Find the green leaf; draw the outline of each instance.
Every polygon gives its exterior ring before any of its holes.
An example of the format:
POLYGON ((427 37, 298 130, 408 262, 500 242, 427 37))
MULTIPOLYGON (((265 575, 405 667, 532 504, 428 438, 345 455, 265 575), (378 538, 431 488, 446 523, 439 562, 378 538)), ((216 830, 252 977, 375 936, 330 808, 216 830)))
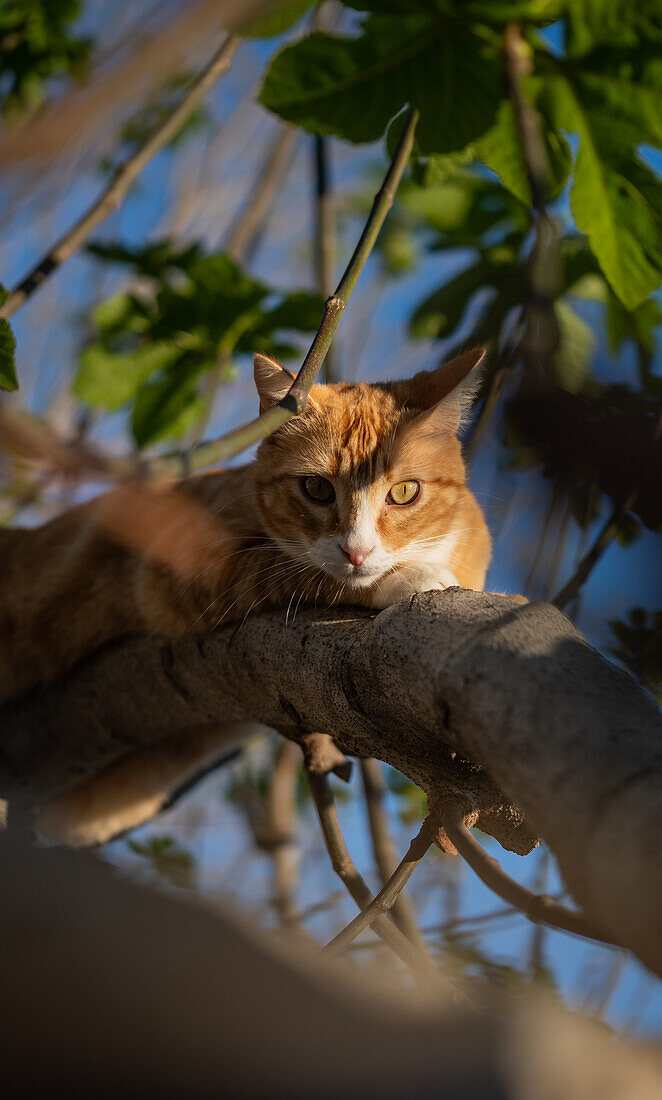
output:
POLYGON ((546 107, 557 128, 578 134, 579 140, 571 199, 572 209, 578 228, 587 234, 592 248, 612 288, 627 308, 636 308, 660 283, 660 215, 648 200, 661 186, 642 164, 632 159, 628 164, 608 146, 604 132, 604 119, 595 117, 584 106, 568 79, 556 76, 548 81, 545 96, 546 107), (643 193, 642 186, 649 190, 649 195, 643 193))
MULTIPOLYGON (((511 100, 503 100, 499 106, 496 123, 475 145, 475 155, 498 175, 505 187, 524 203, 530 205, 532 200, 530 184, 522 150, 522 144, 511 100)), ((550 171, 550 177, 546 196, 548 200, 557 196, 562 190, 568 178, 572 164, 571 152, 565 139, 549 126, 543 126, 543 134, 550 171)))
POLYGON ((295 25, 305 12, 317 4, 317 0, 272 0, 271 4, 258 16, 247 22, 239 22, 236 33, 246 38, 270 38, 280 35, 295 25))
POLYGON ((277 54, 268 71, 259 97, 262 104, 283 118, 313 132, 331 134, 357 143, 371 141, 382 135, 388 122, 406 103, 418 107, 417 145, 422 153, 455 151, 483 134, 493 122, 502 93, 501 65, 495 48, 484 43, 458 21, 420 16, 375 15, 366 20, 361 37, 345 38, 316 33, 277 54))
POLYGON ((662 42, 662 11, 658 0, 573 0, 567 3, 567 20, 566 49, 569 57, 580 57, 600 45, 613 44, 621 48, 642 42, 662 42))
MULTIPOLYGON (((170 372, 158 381, 143 386, 134 405, 131 421, 132 432, 139 447, 166 439, 180 439, 204 412, 206 400, 198 394, 196 382, 201 369, 198 365, 192 369, 182 368, 170 372)), ((208 364, 209 369, 214 364, 208 364)))
MULTIPOLYGON (((15 359, 16 341, 11 327, 6 319, 0 317, 0 387, 6 390, 13 391, 19 388, 16 372, 15 359)), ((0 307, 2 307, 9 297, 9 291, 0 283, 0 307)))
POLYGON ((92 344, 82 350, 78 372, 73 387, 76 396, 90 405, 110 411, 118 410, 134 398, 145 381, 151 374, 173 365, 184 352, 172 341, 161 341, 124 354, 109 351, 100 344, 92 344))
POLYGON ((590 361, 595 345, 595 334, 589 325, 581 319, 573 309, 564 301, 557 301, 554 308, 559 332, 559 346, 557 350, 554 363, 556 379, 565 390, 575 394, 581 390, 590 374, 590 361))
POLYGON ((476 263, 452 278, 425 299, 415 310, 410 320, 409 331, 411 336, 422 338, 446 338, 457 328, 476 294, 485 288, 520 287, 521 275, 511 256, 511 261, 498 264, 490 262, 483 257, 476 263))

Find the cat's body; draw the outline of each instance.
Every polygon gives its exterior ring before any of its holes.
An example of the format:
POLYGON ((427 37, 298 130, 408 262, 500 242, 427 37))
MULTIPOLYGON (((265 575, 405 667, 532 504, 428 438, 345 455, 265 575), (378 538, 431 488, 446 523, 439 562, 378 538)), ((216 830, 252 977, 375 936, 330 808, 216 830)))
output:
MULTIPOLYGON (((380 609, 420 591, 454 585, 481 590, 490 556, 490 539, 481 510, 466 485, 465 468, 456 436, 467 376, 482 354, 470 352, 437 371, 425 372, 406 382, 312 387, 308 412, 284 426, 262 444, 254 463, 180 481, 171 520, 159 526, 157 536, 137 539, 133 549, 117 544, 123 489, 66 513, 37 531, 2 531, 3 567, 0 594, 0 692, 5 700, 53 678, 108 641, 126 634, 145 632, 173 637, 241 619, 254 612, 282 608, 288 617, 305 603, 323 607, 342 601, 380 609), (180 569, 174 547, 182 548, 180 569), (116 533, 112 540, 99 524, 116 533)), ((221 728, 192 736, 186 744, 156 746, 128 758, 44 809, 38 826, 43 835, 76 844, 97 842, 152 815, 178 785, 247 729, 221 728)), ((256 380, 263 409, 279 400, 291 383, 291 376, 266 358, 256 356, 256 380)))

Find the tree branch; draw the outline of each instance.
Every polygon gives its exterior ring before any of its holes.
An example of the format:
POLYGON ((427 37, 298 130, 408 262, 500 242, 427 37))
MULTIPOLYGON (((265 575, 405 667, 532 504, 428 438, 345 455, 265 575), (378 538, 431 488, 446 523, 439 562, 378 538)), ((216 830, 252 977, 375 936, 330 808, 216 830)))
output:
POLYGON ((0 317, 10 318, 48 276, 61 267, 81 246, 96 227, 114 210, 119 206, 130 186, 150 160, 172 139, 211 87, 229 68, 240 40, 236 35, 227 35, 220 47, 192 85, 178 106, 137 152, 125 160, 117 169, 104 193, 81 217, 72 228, 54 244, 33 269, 12 291, 0 312, 0 317))
POLYGON ((381 758, 417 783, 428 797, 431 812, 448 800, 477 815, 477 824, 511 850, 527 853, 541 834, 557 858, 563 878, 586 917, 608 937, 630 946, 650 968, 662 973, 662 868, 653 839, 662 828, 662 715, 630 677, 602 658, 556 608, 542 603, 519 605, 504 597, 451 589, 441 593, 423 593, 376 616, 359 609, 303 610, 286 627, 283 612, 257 616, 204 636, 166 643, 154 638, 129 638, 88 659, 62 681, 3 708, 0 736, 0 797, 9 801, 10 814, 35 807, 117 762, 119 767, 135 749, 213 722, 256 721, 298 737, 303 729, 331 734, 343 753, 381 758))
POLYGON ((495 859, 488 855, 466 827, 462 808, 457 802, 448 802, 441 809, 440 816, 445 832, 459 852, 481 880, 502 899, 522 912, 533 922, 542 922, 555 928, 611 945, 624 946, 605 936, 581 913, 570 910, 547 896, 534 894, 506 874, 495 859))
POLYGON ((333 938, 323 949, 324 953, 334 956, 345 950, 362 931, 370 926, 381 916, 389 912, 409 879, 434 841, 434 824, 426 817, 417 835, 412 841, 406 854, 381 890, 344 929, 333 938))
MULTIPOLYGON (((385 807, 386 787, 382 765, 375 758, 361 759, 360 768, 374 856, 382 885, 387 883, 397 865, 396 847, 390 831, 385 807)), ((392 908, 393 919, 407 937, 422 948, 426 945, 418 926, 413 906, 407 896, 403 894, 395 899, 392 908)))
MULTIPOLYGON (((308 772, 310 787, 317 811, 323 835, 333 868, 360 909, 369 908, 373 901, 371 891, 359 873, 351 857, 342 833, 332 792, 326 776, 308 772)), ((448 995, 449 985, 427 957, 419 951, 387 917, 376 912, 373 919, 375 932, 414 973, 423 986, 439 993, 440 987, 448 995)), ((453 997, 458 996, 458 991, 453 990, 453 997)))
POLYGON ((159 475, 176 475, 186 472, 194 472, 226 460, 271 434, 305 409, 309 391, 323 364, 343 311, 355 287, 372 250, 393 202, 396 190, 409 159, 419 112, 414 109, 408 114, 408 120, 382 185, 375 198, 363 231, 334 295, 327 300, 322 321, 300 369, 289 391, 282 400, 254 420, 216 440, 201 443, 184 453, 176 452, 156 458, 149 463, 149 471, 159 475))

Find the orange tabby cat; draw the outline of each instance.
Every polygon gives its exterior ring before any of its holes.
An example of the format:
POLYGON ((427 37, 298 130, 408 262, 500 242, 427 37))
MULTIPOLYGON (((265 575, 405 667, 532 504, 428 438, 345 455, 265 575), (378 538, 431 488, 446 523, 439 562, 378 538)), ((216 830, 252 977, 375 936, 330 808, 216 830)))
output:
MULTIPOLYGON (((483 350, 467 352, 440 368, 397 383, 314 385, 307 410, 262 443, 254 463, 179 481, 177 488, 203 504, 212 521, 202 543, 196 542, 194 570, 168 568, 169 525, 161 528, 145 554, 110 539, 122 501, 122 489, 67 513, 38 530, 0 532, 3 561, 0 595, 0 691, 5 700, 56 676, 111 639, 139 631, 175 636, 243 618, 254 610, 285 609, 287 615, 305 602, 323 607, 339 601, 382 609, 416 592, 456 585, 481 590, 490 556, 490 538, 481 510, 469 490, 457 432, 483 350)), ((40 835, 74 844, 97 843, 152 816, 175 788, 248 731, 245 724, 198 732, 177 745, 158 745, 132 755, 42 809, 37 825, 40 835)), ((255 377, 262 411, 279 401, 289 389, 293 376, 265 356, 255 355, 255 377)))

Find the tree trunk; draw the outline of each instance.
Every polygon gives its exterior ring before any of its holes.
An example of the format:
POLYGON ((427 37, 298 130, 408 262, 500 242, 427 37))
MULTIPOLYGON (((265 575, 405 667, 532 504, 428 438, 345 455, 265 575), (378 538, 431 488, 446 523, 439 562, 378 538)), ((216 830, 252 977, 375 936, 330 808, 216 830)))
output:
POLYGON ((479 814, 478 823, 511 849, 526 853, 534 842, 532 829, 544 838, 557 856, 564 879, 589 919, 611 937, 630 946, 654 971, 662 972, 662 866, 657 849, 662 823, 662 715, 631 678, 604 660, 558 610, 544 603, 516 605, 504 597, 451 589, 443 593, 425 593, 376 615, 348 609, 322 615, 306 610, 287 626, 282 613, 255 617, 212 634, 168 644, 148 638, 128 639, 81 664, 65 681, 6 707, 0 743, 0 795, 16 806, 34 806, 139 746, 218 720, 253 719, 294 736, 313 730, 331 734, 343 752, 385 760, 419 783, 433 805, 451 796, 479 814))

